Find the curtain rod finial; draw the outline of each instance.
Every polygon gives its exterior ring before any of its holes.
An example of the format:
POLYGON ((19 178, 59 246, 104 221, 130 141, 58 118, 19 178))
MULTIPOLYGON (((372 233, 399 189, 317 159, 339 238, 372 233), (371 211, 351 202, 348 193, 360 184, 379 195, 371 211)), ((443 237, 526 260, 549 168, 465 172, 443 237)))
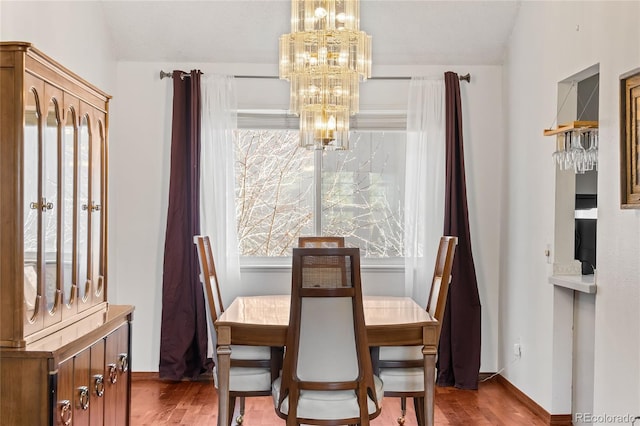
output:
POLYGON ((172 78, 173 76, 171 72, 165 72, 162 70, 161 69, 159 75, 161 80, 165 78, 172 78))
POLYGON ((470 73, 468 73, 465 75, 459 76, 459 80, 462 81, 470 82, 471 81, 471 77, 470 73))

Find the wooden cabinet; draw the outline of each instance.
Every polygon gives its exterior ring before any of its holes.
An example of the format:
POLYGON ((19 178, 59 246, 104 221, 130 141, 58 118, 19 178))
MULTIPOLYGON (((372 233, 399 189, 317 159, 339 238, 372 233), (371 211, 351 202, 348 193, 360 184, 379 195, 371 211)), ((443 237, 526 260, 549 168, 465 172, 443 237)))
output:
POLYGON ((2 183, 0 193, 0 246, 2 253, 0 260, 0 347, 22 347, 93 313, 106 310, 107 294, 107 145, 108 104, 110 96, 85 81, 26 43, 4 43, 0 44, 0 118, 0 175, 2 183))
POLYGON ((0 423, 14 426, 51 425, 116 425, 121 426, 129 424, 130 410, 130 386, 129 373, 132 306, 121 306, 113 305, 104 313, 100 312, 89 316, 66 328, 28 345, 24 348, 0 348, 0 410, 2 417, 0 423))
POLYGON ((108 222, 107 188, 108 152, 108 111, 110 96, 25 42, 0 42, 0 253, 0 423, 15 425, 127 425, 129 421, 130 388, 129 384, 130 332, 133 307, 108 305, 107 248, 108 222))

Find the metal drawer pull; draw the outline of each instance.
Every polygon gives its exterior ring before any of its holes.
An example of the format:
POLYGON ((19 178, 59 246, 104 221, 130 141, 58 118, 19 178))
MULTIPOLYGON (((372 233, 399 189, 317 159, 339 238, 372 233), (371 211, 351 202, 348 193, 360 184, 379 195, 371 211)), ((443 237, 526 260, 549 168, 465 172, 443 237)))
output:
POLYGON ((79 404, 81 409, 84 410, 88 410, 89 406, 89 388, 86 386, 81 386, 78 388, 79 396, 79 404))
POLYGON ((119 369, 121 373, 126 373, 128 370, 128 354, 122 352, 119 356, 118 363, 119 369))
POLYGON ((72 418, 72 409, 71 404, 69 400, 63 400, 59 402, 60 412, 60 419, 61 421, 64 426, 68 426, 71 424, 72 418))
POLYGON ((104 378, 102 374, 98 374, 93 376, 94 380, 94 390, 97 397, 102 397, 104 394, 104 378))
POLYGON ((117 381, 117 369, 116 364, 111 363, 111 364, 108 365, 109 375, 109 379, 112 384, 115 384, 117 381))

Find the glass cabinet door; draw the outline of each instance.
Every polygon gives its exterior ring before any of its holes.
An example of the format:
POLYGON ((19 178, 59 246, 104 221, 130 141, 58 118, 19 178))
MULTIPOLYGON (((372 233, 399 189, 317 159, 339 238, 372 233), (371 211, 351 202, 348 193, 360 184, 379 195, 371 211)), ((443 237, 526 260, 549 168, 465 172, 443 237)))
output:
POLYGON ((89 200, 89 178, 90 138, 89 125, 87 116, 83 115, 80 120, 78 144, 78 189, 77 196, 78 200, 77 219, 77 237, 76 242, 77 252, 78 272, 76 284, 78 288, 79 303, 78 308, 80 310, 86 309, 89 305, 90 292, 89 259, 89 211, 90 207, 89 200))
POLYGON ((37 91, 33 88, 29 88, 25 94, 23 163, 25 166, 23 170, 23 224, 24 232, 23 236, 24 264, 24 299, 27 321, 32 324, 36 323, 39 314, 41 297, 41 276, 39 264, 39 242, 40 195, 39 191, 40 173, 40 152, 39 148, 41 136, 40 131, 40 122, 41 112, 39 107, 37 91))
POLYGON ((75 276, 76 266, 74 244, 75 233, 74 228, 74 210, 76 209, 74 193, 76 173, 75 160, 77 137, 77 117, 74 109, 70 106, 66 111, 60 162, 62 166, 61 195, 61 202, 62 224, 60 230, 61 234, 61 243, 60 262, 62 269, 62 279, 63 301, 65 312, 73 313, 77 310, 75 302, 77 293, 76 280, 75 276))
POLYGON ((58 283, 58 213, 59 209, 58 188, 59 171, 58 158, 60 116, 57 99, 50 98, 44 124, 44 134, 42 150, 42 165, 43 169, 42 196, 41 202, 44 251, 43 259, 44 263, 44 289, 46 308, 51 317, 57 312, 60 291, 58 283))
POLYGON ((103 244, 104 236, 104 232, 102 208, 102 199, 104 184, 103 178, 104 162, 105 134, 102 121, 98 121, 98 131, 92 147, 91 177, 91 225, 92 229, 91 234, 92 280, 94 287, 95 302, 105 299, 100 297, 103 293, 104 281, 104 265, 103 261, 104 255, 103 244))

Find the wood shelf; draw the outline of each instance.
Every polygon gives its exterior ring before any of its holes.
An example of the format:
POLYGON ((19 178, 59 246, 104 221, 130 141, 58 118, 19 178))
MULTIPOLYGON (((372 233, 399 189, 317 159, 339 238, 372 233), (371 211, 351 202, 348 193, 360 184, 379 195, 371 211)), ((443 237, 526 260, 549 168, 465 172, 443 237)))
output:
POLYGON ((598 121, 573 121, 567 124, 560 125, 555 129, 545 129, 543 133, 545 137, 546 136, 551 136, 570 131, 575 130, 588 128, 597 129, 598 127, 598 121))

